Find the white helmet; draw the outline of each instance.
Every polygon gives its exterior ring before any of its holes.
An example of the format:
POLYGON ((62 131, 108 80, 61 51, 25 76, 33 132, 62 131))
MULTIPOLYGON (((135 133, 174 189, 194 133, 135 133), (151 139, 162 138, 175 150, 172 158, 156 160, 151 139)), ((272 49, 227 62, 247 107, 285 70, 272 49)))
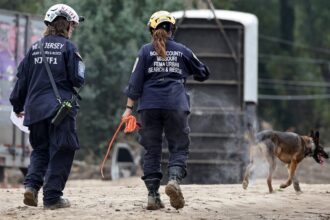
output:
POLYGON ((66 20, 70 22, 71 21, 76 23, 77 25, 80 22, 84 21, 84 19, 83 17, 79 17, 75 10, 69 6, 65 4, 58 4, 51 6, 46 13, 44 20, 44 22, 47 26, 52 22, 58 17, 61 16, 65 18, 66 18, 66 20))

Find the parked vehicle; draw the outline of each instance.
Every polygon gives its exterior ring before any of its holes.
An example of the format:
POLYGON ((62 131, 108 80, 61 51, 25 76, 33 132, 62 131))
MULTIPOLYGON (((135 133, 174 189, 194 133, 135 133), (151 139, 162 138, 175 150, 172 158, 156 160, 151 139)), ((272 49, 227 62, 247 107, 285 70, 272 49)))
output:
MULTIPOLYGON (((191 130, 191 139, 190 154, 188 162, 188 168, 189 174, 183 182, 188 183, 205 183, 209 184, 220 183, 239 183, 242 179, 244 169, 248 160, 248 145, 244 137, 252 129, 256 127, 257 86, 258 40, 258 21, 255 15, 241 12, 221 10, 188 10, 171 13, 177 20, 177 30, 175 36, 175 40, 191 48, 198 58, 210 68, 211 75, 209 79, 202 83, 191 80, 187 81, 187 87, 189 92, 191 105, 191 112, 189 121, 191 130)), ((162 167, 166 169, 168 154, 164 147, 163 154, 163 162, 162 167)))
POLYGON ((25 175, 29 161, 29 155, 31 151, 28 140, 28 135, 22 132, 15 127, 10 120, 10 113, 12 108, 9 102, 9 96, 12 90, 16 78, 15 76, 17 66, 24 56, 31 44, 39 39, 42 35, 44 27, 42 18, 28 14, 0 9, 0 131, 0 182, 4 181, 4 168, 9 167, 20 168, 25 175))

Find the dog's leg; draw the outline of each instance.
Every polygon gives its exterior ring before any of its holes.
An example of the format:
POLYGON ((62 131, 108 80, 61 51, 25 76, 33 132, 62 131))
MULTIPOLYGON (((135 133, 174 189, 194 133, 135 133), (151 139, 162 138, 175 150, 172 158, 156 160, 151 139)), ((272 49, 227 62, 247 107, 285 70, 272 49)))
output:
POLYGON ((245 172, 242 184, 243 189, 247 189, 249 183, 249 179, 254 168, 254 164, 255 150, 257 149, 255 145, 251 145, 250 148, 250 156, 249 160, 250 162, 247 167, 245 172))
MULTIPOLYGON (((288 173, 288 176, 290 176, 290 167, 291 163, 290 163, 286 165, 288 173)), ((280 186, 280 188, 285 188, 288 186, 284 186, 287 184, 286 183, 282 183, 280 186)))
POLYGON ((250 175, 252 170, 253 165, 253 161, 251 161, 247 167, 245 173, 242 184, 243 189, 247 189, 249 182, 250 175))
POLYGON ((285 188, 291 185, 292 183, 293 178, 295 175, 295 171, 297 167, 297 162, 295 161, 291 161, 291 162, 288 166, 288 171, 289 175, 287 180, 286 183, 281 184, 280 187, 281 188, 285 188))
POLYGON ((296 176, 296 174, 293 178, 293 186, 296 192, 301 192, 301 189, 299 185, 299 181, 296 176))
MULTIPOLYGON (((298 178, 297 178, 295 174, 293 177, 293 186, 296 192, 301 192, 301 188, 300 187, 298 178)), ((288 164, 287 169, 288 167, 288 174, 290 171, 290 167, 288 164)))
POLYGON ((267 160, 269 164, 269 171, 267 179, 267 184, 269 189, 269 193, 273 193, 274 191, 273 192, 272 181, 272 176, 274 171, 276 167, 276 163, 275 158, 274 156, 267 156, 267 160))

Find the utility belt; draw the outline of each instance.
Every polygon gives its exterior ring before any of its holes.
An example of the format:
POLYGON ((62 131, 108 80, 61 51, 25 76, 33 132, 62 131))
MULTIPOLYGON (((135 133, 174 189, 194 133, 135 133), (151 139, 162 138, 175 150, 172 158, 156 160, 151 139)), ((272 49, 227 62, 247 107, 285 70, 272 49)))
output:
POLYGON ((184 78, 178 79, 173 78, 169 77, 162 77, 154 80, 161 82, 166 81, 177 82, 185 84, 183 83, 185 83, 185 79, 184 78))

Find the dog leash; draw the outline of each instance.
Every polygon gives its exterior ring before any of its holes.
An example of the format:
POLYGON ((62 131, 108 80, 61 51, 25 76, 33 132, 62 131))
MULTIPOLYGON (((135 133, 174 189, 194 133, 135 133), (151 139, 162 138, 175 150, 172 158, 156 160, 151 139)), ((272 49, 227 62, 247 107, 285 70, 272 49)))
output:
POLYGON ((103 169, 108 156, 110 152, 114 141, 117 135, 121 129, 122 126, 125 122, 125 126, 124 133, 131 133, 135 131, 141 127, 139 123, 138 124, 136 119, 133 115, 129 115, 129 116, 122 118, 122 119, 118 127, 109 144, 107 152, 104 158, 100 169, 102 177, 104 178, 103 169))

